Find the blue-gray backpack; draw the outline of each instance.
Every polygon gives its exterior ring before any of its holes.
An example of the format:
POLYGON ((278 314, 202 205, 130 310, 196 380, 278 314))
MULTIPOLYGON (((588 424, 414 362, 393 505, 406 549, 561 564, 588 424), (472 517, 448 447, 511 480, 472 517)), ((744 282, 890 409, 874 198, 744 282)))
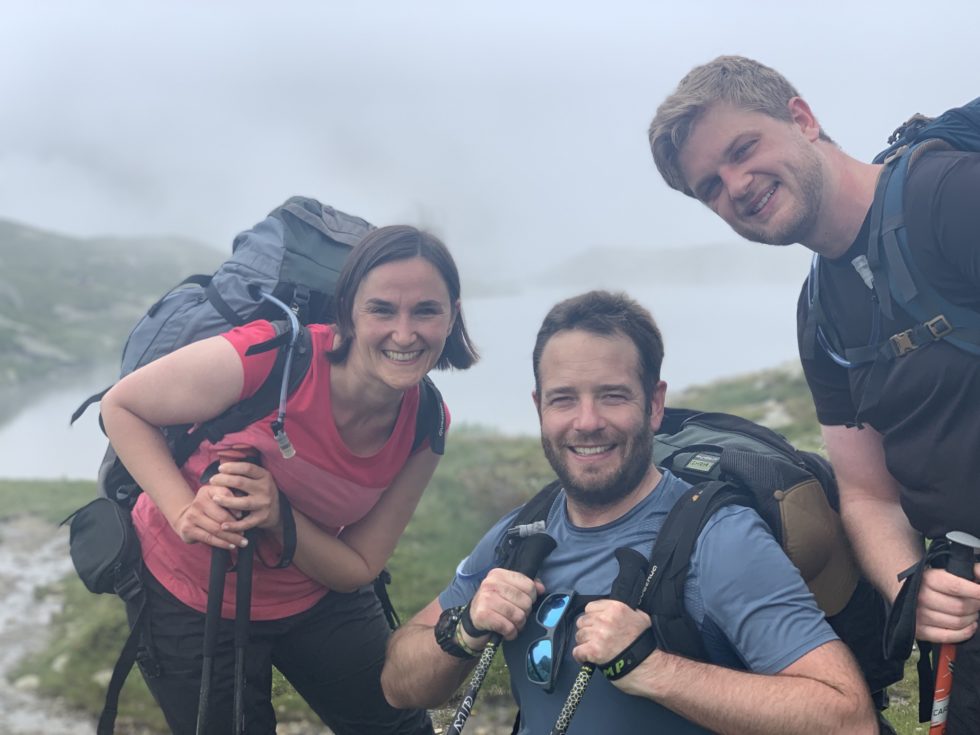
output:
MULTIPOLYGON (((286 458, 293 452, 286 430, 286 399, 307 373, 313 356, 306 324, 334 322, 333 297, 337 279, 352 248, 375 227, 366 221, 305 197, 292 197, 253 227, 234 237, 231 256, 211 275, 191 275, 161 297, 134 326, 123 348, 120 377, 181 347, 261 318, 272 322, 277 336, 248 350, 248 354, 277 350, 274 366, 256 393, 203 424, 167 427, 163 430, 177 465, 181 467, 205 439, 214 442, 276 412, 269 428, 286 458)), ((141 490, 109 446, 98 474, 99 497, 69 516, 71 557, 80 578, 92 593, 114 593, 141 606, 112 675, 97 732, 112 733, 121 688, 137 654, 143 597, 140 550, 129 514, 141 490)), ((413 451, 426 441, 437 454, 443 453, 445 424, 442 397, 428 377, 422 382, 413 451)), ((391 627, 399 622, 384 586, 390 580, 386 569, 374 584, 391 627)), ((72 423, 107 392, 108 388, 88 398, 72 415, 72 423)), ((284 552, 280 565, 288 564, 291 553, 284 552)))
POLYGON ((869 344, 857 347, 844 345, 820 302, 821 258, 815 254, 807 284, 809 311, 802 342, 805 357, 812 357, 817 346, 827 352, 834 361, 845 367, 876 363, 881 366, 869 380, 867 405, 873 404, 888 364, 893 360, 938 340, 944 340, 971 354, 980 356, 980 312, 953 303, 928 282, 911 255, 904 215, 904 192, 909 170, 918 155, 932 149, 943 148, 969 152, 980 152, 980 97, 962 106, 951 109, 934 119, 917 114, 895 131, 889 139, 891 145, 876 156, 872 162, 884 165, 878 181, 871 210, 867 261, 873 281, 874 296, 879 308, 874 314, 869 344), (907 315, 912 326, 892 335, 880 335, 881 314, 891 320, 897 308, 907 315))

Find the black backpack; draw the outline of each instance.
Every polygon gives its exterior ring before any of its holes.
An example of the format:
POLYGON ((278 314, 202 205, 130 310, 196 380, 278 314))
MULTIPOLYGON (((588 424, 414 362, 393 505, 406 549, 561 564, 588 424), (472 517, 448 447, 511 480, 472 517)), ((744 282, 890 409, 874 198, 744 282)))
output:
MULTIPOLYGON (((231 256, 211 275, 190 275, 153 304, 132 330, 122 352, 120 377, 178 348, 260 318, 273 322, 276 337, 249 348, 247 355, 276 349, 277 355, 271 372, 254 394, 203 424, 166 427, 163 431, 177 466, 182 466, 206 438, 213 443, 260 420, 279 409, 270 427, 285 458, 293 455, 286 431, 286 398, 303 381, 313 358, 307 324, 334 321, 333 297, 337 279, 350 250, 374 227, 367 222, 306 197, 292 197, 253 227, 235 237, 231 256)), ((70 554, 78 575, 92 593, 115 593, 124 600, 137 602, 140 610, 111 676, 98 733, 112 733, 120 690, 136 658, 144 599, 140 551, 130 514, 141 490, 109 445, 98 474, 99 496, 64 521, 70 525, 70 554)), ((428 376, 422 383, 412 452, 427 440, 436 454, 444 452, 445 418, 441 395, 428 376)), ((391 628, 400 622, 387 593, 390 574, 384 569, 373 585, 391 628)), ((296 534, 289 538, 289 507, 285 507, 286 537, 280 567, 290 562, 296 534)), ((71 417, 72 423, 108 391, 108 387, 86 399, 71 417)))
MULTIPOLYGON (((917 114, 897 129, 889 139, 890 146, 878 154, 872 162, 885 165, 878 179, 872 206, 867 263, 879 312, 873 316, 876 325, 882 316, 893 319, 896 306, 912 326, 895 334, 880 336, 866 346, 846 347, 828 318, 820 301, 821 257, 814 255, 807 284, 809 310, 802 341, 804 357, 812 357, 818 346, 840 365, 847 367, 877 362, 880 367, 870 379, 868 405, 874 403, 888 365, 892 360, 941 339, 971 354, 980 356, 980 313, 951 302, 927 281, 911 256, 904 219, 904 192, 909 170, 918 155, 932 149, 947 148, 968 152, 980 152, 980 97, 960 107, 951 109, 934 119, 917 114)), ((873 324, 872 333, 878 335, 878 329, 873 324)))
MULTIPOLYGON (((817 454, 796 450, 784 437, 747 419, 722 413, 706 413, 668 407, 654 446, 654 462, 695 486, 673 506, 651 550, 650 569, 657 568, 640 606, 651 615, 660 646, 667 651, 702 660, 706 658, 703 640, 683 604, 683 589, 695 544, 707 520, 721 507, 731 504, 754 506, 809 586, 838 636, 850 648, 880 706, 885 704, 884 689, 903 678, 903 662, 885 659, 882 642, 887 608, 881 596, 859 572, 842 529, 837 507, 837 488, 829 463, 817 454)), ((562 486, 555 480, 529 501, 514 520, 514 526, 545 520, 562 486)))

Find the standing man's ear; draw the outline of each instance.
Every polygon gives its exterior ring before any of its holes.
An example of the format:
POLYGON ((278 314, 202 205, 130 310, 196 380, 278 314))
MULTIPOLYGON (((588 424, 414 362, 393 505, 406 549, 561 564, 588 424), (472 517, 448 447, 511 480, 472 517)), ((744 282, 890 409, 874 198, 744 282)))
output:
POLYGON ((540 401, 539 396, 536 390, 532 390, 531 394, 532 400, 540 417, 540 401))
POLYGON ((810 142, 814 142, 819 138, 820 132, 820 125, 805 100, 798 96, 790 99, 788 106, 792 122, 800 129, 803 134, 810 142))

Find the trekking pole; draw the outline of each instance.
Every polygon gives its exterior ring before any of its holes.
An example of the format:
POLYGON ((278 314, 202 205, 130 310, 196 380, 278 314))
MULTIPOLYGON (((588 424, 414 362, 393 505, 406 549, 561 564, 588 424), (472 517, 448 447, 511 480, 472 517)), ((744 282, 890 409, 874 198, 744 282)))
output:
MULTIPOLYGON (((483 651, 470 679, 468 688, 453 717, 452 722, 447 731, 451 735, 460 735, 466 723, 474 705, 476 697, 490 668, 494 656, 502 638, 499 633, 493 633, 483 651)), ((556 547, 556 541, 546 533, 540 532, 528 536, 518 545, 513 561, 509 568, 533 579, 545 557, 556 547)))
MULTIPOLYGON (((636 589, 646 576, 647 560, 641 553, 632 548, 622 547, 615 550, 615 555, 619 565, 619 572, 610 592, 609 599, 623 602, 634 608, 639 604, 646 586, 640 591, 636 589)), ((597 667, 595 663, 585 662, 581 667, 551 731, 551 735, 566 735, 574 715, 597 667)), ((553 666, 557 666, 560 662, 553 662, 553 666)))
POLYGON ((235 663, 234 678, 234 703, 233 707, 234 731, 237 735, 242 735, 246 732, 244 691, 245 687, 245 658, 249 637, 250 613, 255 536, 254 529, 250 529, 244 534, 249 543, 239 550, 236 568, 236 609, 234 631, 235 663))
POLYGON ((217 637, 225 584, 225 577, 230 557, 229 551, 215 547, 212 550, 208 594, 208 601, 205 621, 203 647, 203 655, 196 730, 196 735, 205 735, 210 705, 210 695, 214 656, 217 645, 217 637))
MULTIPOLYGON (((205 735, 208 722, 214 659, 217 647, 218 632, 220 624, 226 576, 230 562, 230 551, 215 546, 212 551, 203 644, 203 653, 196 730, 196 735, 205 735)), ((244 732, 244 712, 242 692, 244 688, 244 649, 247 644, 248 619, 250 615, 251 586, 254 539, 246 532, 249 544, 238 552, 238 578, 236 588, 235 659, 235 717, 234 722, 235 732, 244 732), (244 598, 245 621, 240 620, 239 611, 244 598), (247 576, 243 571, 243 564, 247 569, 247 576)), ((237 445, 219 452, 217 458, 202 474, 200 481, 202 485, 207 484, 218 471, 220 464, 227 461, 246 461, 259 464, 259 456, 255 449, 246 445, 237 445)))
MULTIPOLYGON (((944 735, 949 709, 955 658, 958 646, 953 643, 943 643, 940 649, 936 668, 934 693, 929 735, 944 735)), ((946 570, 953 575, 973 581, 975 557, 980 550, 980 539, 964 532, 952 531, 945 535, 950 544, 950 555, 946 570)))

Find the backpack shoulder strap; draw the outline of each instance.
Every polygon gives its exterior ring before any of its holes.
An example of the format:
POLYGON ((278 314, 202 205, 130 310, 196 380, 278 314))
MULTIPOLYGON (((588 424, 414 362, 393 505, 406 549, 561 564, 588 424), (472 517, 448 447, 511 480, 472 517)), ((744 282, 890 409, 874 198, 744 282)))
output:
POLYGON ((522 506, 515 516, 495 552, 496 559, 501 565, 507 567, 513 559, 523 539, 538 531, 542 531, 550 510, 562 489, 561 484, 557 479, 548 484, 522 506))
POLYGON ((440 392, 431 379, 427 375, 420 384, 419 406, 416 418, 415 434, 410 453, 416 452, 428 438, 429 446, 436 455, 443 455, 445 447, 446 417, 445 406, 440 392))
MULTIPOLYGON (((230 407, 220 415, 183 434, 175 441, 172 453, 178 466, 182 466, 205 439, 216 442, 228 434, 242 429, 270 414, 279 404, 283 374, 287 357, 287 347, 282 345, 269 374, 253 395, 230 407)), ((305 377, 312 362, 312 345, 309 331, 301 325, 291 363, 287 393, 292 393, 305 377)), ((272 322, 277 334, 274 341, 288 329, 288 322, 272 322)))
POLYGON ((748 497, 734 485, 721 481, 709 481, 691 488, 673 506, 657 536, 650 558, 650 581, 641 596, 640 608, 650 614, 659 646, 667 651, 698 660, 705 660, 707 655, 699 629, 686 610, 684 603, 684 587, 687 579, 691 556, 701 532, 708 521, 719 508, 731 504, 750 504, 748 497))
POLYGON ((524 504, 521 510, 515 517, 511 527, 513 529, 540 521, 546 520, 550 510, 562 488, 560 481, 556 479, 549 483, 524 504))
POLYGON ((897 304, 915 320, 918 324, 885 340, 883 346, 885 358, 896 357, 936 340, 943 339, 972 354, 980 355, 980 314, 972 309, 952 303, 930 283, 912 258, 905 221, 905 185, 914 157, 935 143, 944 145, 942 141, 925 140, 887 164, 879 180, 872 211, 872 230, 869 241, 869 264, 875 277, 875 288, 883 314, 890 316, 892 303, 897 304))

